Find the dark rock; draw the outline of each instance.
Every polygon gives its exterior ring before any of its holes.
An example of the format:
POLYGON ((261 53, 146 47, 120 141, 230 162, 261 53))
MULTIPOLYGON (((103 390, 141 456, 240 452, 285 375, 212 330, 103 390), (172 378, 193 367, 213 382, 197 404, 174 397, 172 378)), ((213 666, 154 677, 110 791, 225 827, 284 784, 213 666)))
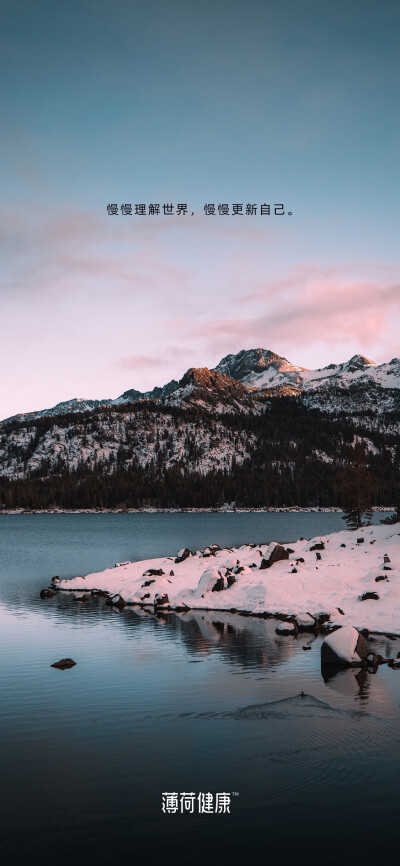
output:
POLYGON ((45 588, 40 591, 40 598, 45 599, 51 598, 52 597, 56 595, 57 594, 53 591, 45 588))
POLYGON ((270 568, 275 562, 289 559, 289 554, 280 544, 276 544, 271 553, 270 554, 268 559, 263 558, 260 567, 260 569, 270 568))
POLYGON ((296 565, 298 565, 300 563, 304 563, 305 559, 301 557, 296 559, 296 565))
POLYGON ((319 631, 319 622, 317 622, 315 617, 308 612, 303 612, 296 615, 295 620, 297 626, 300 632, 304 632, 308 631, 311 632, 319 631))
POLYGON ((70 668, 76 665, 76 663, 73 659, 69 658, 64 658, 53 664, 51 666, 62 670, 70 668))
POLYGON ((316 543, 310 547, 310 551, 323 550, 325 549, 324 541, 323 543, 322 541, 316 543))
POLYGON ((346 544, 342 543, 340 546, 340 547, 345 548, 346 546, 346 544))
POLYGON ((383 580, 387 581, 389 579, 385 576, 380 575, 375 578, 375 582, 383 581, 383 580))
POLYGON ((340 614, 343 615, 344 615, 344 611, 340 608, 338 607, 337 609, 340 614))
POLYGON ((227 577, 227 586, 228 588, 233 585, 236 581, 236 579, 235 575, 231 574, 230 573, 227 577))
POLYGON ((360 633, 366 640, 369 636, 369 630, 367 628, 363 628, 360 632, 360 633))
POLYGON ((149 568, 151 569, 147 569, 144 573, 143 576, 161 576, 165 574, 165 572, 161 569, 155 569, 149 568))
POLYGON ((321 560, 321 554, 320 552, 316 552, 316 558, 317 560, 321 560))
POLYGON ((303 650, 305 651, 309 651, 311 650, 311 646, 303 646, 303 650))
POLYGON ((361 659, 365 660, 367 653, 367 651, 364 637, 360 634, 359 635, 356 647, 356 652, 360 657, 361 659))
POLYGON ((292 636, 296 637, 298 633, 298 628, 297 623, 287 620, 289 621, 282 622, 276 627, 275 631, 278 635, 283 636, 292 636))
POLYGON ((291 573, 297 573, 297 568, 295 567, 293 567, 291 571, 291 573))
POLYGON ((290 548, 286 548, 287 553, 292 554, 290 553, 294 553, 294 550, 290 548))
POLYGON ((147 587, 156 582, 155 581, 154 579, 149 579, 151 580, 146 580, 142 585, 142 587, 147 587))
POLYGON ((386 554, 384 554, 383 560, 384 558, 384 563, 387 563, 391 561, 388 555, 386 554))
POLYGON ((357 544, 360 544, 364 543, 364 538, 362 537, 358 538, 357 539, 357 544))
POLYGON ((360 600, 362 601, 367 600, 379 600, 379 595, 375 592, 365 592, 360 596, 360 600))
POLYGON ((386 565, 384 565, 383 568, 383 570, 392 570, 392 568, 390 566, 386 565))
POLYGON ((180 550, 175 560, 176 565, 177 564, 182 562, 190 556, 193 555, 191 551, 188 548, 184 548, 181 552, 180 550))
POLYGON ((125 607, 125 600, 119 594, 115 594, 111 599, 112 605, 117 607, 121 609, 121 608, 125 607))
POLYGON ((345 626, 331 632, 324 640, 321 646, 321 663, 324 665, 330 665, 340 667, 354 667, 361 666, 366 659, 367 655, 367 651, 364 638, 356 629, 351 626, 345 626), (350 643, 352 638, 352 631, 354 640, 352 654, 358 656, 359 660, 355 660, 351 657, 347 658, 343 658, 341 653, 335 649, 335 642, 334 635, 343 632, 343 628, 350 633, 350 643))
POLYGON ((216 582, 212 588, 212 592, 218 592, 224 590, 224 579, 223 577, 219 577, 216 582))
POLYGON ((164 594, 156 594, 154 598, 154 608, 158 607, 162 605, 169 604, 169 600, 168 596, 165 592, 164 594))
POLYGON ((141 597, 141 601, 143 601, 148 598, 150 598, 150 593, 145 593, 147 594, 143 594, 145 595, 141 597))
POLYGON ((170 572, 170 576, 174 576, 174 572, 172 569, 170 572))
POLYGON ((378 658, 376 654, 372 652, 368 652, 366 660, 369 668, 370 667, 371 667, 375 669, 378 667, 378 658))

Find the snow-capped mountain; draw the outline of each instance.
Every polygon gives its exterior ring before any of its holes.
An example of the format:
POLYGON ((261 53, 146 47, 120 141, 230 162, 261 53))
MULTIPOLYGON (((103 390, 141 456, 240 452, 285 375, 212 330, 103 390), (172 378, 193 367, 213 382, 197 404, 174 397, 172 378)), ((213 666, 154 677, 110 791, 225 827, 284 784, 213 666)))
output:
POLYGON ((379 365, 359 354, 353 356, 349 361, 339 364, 331 364, 323 368, 312 370, 294 365, 286 359, 264 349, 240 351, 237 355, 229 355, 222 359, 215 369, 243 382, 247 387, 262 390, 291 385, 300 391, 308 391, 331 385, 335 388, 348 388, 355 384, 366 384, 377 385, 383 388, 391 388, 400 389, 400 359, 396 358, 387 363, 379 365))
POLYGON ((349 444, 364 441, 381 496, 395 502, 399 474, 400 394, 400 359, 379 365, 358 354, 348 361, 313 371, 296 365, 269 350, 255 349, 224 357, 215 369, 190 368, 181 379, 147 392, 129 389, 115 399, 89 400, 77 398, 39 412, 16 416, 0 423, 0 508, 22 503, 34 508, 63 502, 66 506, 171 503, 206 505, 228 498, 250 503, 335 504, 337 473, 341 471, 349 444))
MULTIPOLYGON (((150 391, 144 392, 134 389, 129 389, 115 399, 97 399, 75 398, 62 402, 51 408, 17 415, 4 421, 31 421, 41 417, 86 412, 102 406, 111 406, 143 400, 162 401, 163 405, 175 405, 191 403, 197 400, 217 412, 248 410, 252 399, 257 411, 257 398, 280 394, 303 395, 309 405, 323 403, 326 410, 335 411, 338 399, 343 400, 343 392, 351 391, 352 405, 357 400, 357 391, 364 406, 369 401, 376 403, 376 391, 395 392, 400 390, 400 358, 394 358, 390 362, 379 365, 361 355, 355 355, 347 362, 329 365, 320 369, 312 370, 296 365, 271 351, 259 348, 225 356, 214 369, 192 368, 178 381, 174 379, 161 387, 156 386, 150 391)), ((393 408, 397 401, 397 394, 381 394, 383 402, 387 408, 393 408)))
POLYGON ((243 350, 235 355, 231 354, 223 358, 215 368, 219 372, 241 381, 249 387, 263 388, 283 384, 293 381, 297 381, 296 376, 306 368, 293 365, 284 358, 271 351, 259 348, 251 350, 243 350))

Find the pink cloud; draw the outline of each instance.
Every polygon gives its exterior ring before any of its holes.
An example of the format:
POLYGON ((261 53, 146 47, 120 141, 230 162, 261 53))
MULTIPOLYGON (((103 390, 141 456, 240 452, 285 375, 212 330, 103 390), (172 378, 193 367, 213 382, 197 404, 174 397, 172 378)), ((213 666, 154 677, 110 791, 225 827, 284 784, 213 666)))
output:
POLYGON ((134 355, 120 359, 116 362, 117 366, 122 369, 131 370, 141 369, 147 370, 154 368, 158 369, 165 366, 165 359, 163 358, 143 355, 134 355))
POLYGON ((193 355, 190 349, 177 346, 163 346, 161 353, 159 352, 155 355, 141 354, 137 354, 117 359, 114 363, 115 367, 120 370, 140 374, 141 384, 141 390, 148 390, 152 388, 156 385, 160 386, 173 378, 180 379, 185 371, 191 366, 193 366, 193 355))
POLYGON ((266 284, 262 291, 237 298, 242 314, 234 317, 205 318, 198 324, 180 321, 180 327, 186 329, 194 341, 200 341, 207 353, 218 354, 237 351, 244 346, 263 346, 282 354, 282 346, 291 353, 304 350, 305 345, 324 344, 327 348, 348 343, 357 346, 357 351, 364 352, 374 346, 385 361, 387 352, 392 356, 398 352, 398 341, 396 337, 394 323, 398 322, 400 315, 400 286, 398 282, 388 283, 349 279, 345 279, 338 269, 330 268, 328 274, 314 267, 297 278, 291 277, 266 284))

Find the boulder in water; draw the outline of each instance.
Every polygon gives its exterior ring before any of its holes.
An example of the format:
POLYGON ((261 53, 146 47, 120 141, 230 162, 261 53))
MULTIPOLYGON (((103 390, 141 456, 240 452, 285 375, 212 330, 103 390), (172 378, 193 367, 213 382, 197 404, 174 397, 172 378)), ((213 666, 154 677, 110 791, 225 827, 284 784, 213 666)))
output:
POLYGON ((70 668, 76 665, 76 663, 73 659, 69 658, 64 658, 53 664, 51 666, 62 670, 70 668))
POLYGON ((43 599, 48 599, 56 595, 56 594, 53 590, 46 588, 45 588, 41 590, 40 594, 40 598, 43 599))
POLYGON ((364 638, 357 629, 351 626, 344 626, 335 630, 325 638, 321 646, 321 663, 343 667, 353 667, 362 666, 367 657, 367 652, 364 638))

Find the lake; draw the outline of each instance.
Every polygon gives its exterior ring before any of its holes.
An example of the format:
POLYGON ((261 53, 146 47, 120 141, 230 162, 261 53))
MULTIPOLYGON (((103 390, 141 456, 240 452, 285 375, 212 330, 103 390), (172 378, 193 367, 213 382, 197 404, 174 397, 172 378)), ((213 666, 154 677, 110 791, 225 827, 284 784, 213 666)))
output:
MULTIPOLYGON (((86 863, 89 858, 98 864, 153 857, 177 861, 250 857, 332 862, 344 854, 362 859, 397 855, 400 757, 400 672, 382 666, 376 675, 349 669, 324 682, 320 664, 320 638, 302 634, 296 639, 276 636, 276 621, 213 612, 153 615, 129 607, 120 612, 97 597, 82 605, 65 593, 43 602, 38 595, 55 574, 64 578, 108 568, 118 561, 175 554, 180 547, 202 548, 213 542, 226 546, 273 541, 288 542, 346 528, 339 513, 305 513, 61 514, 0 516, 0 641, 1 645, 0 780, 1 850, 5 864, 86 863), (64 656, 76 660, 76 667, 61 672, 50 665, 64 656)), ((400 642, 377 636, 371 646, 386 657, 398 654, 400 642)))

